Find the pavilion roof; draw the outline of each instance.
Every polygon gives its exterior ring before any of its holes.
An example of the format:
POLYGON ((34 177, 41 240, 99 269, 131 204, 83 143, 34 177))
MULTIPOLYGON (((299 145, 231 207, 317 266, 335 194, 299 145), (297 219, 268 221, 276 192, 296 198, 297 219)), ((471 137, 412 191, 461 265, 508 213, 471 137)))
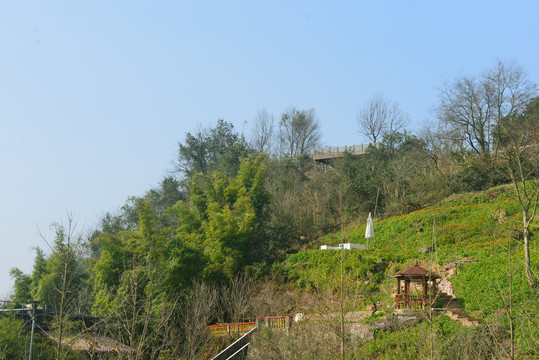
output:
POLYGON ((427 270, 417 265, 415 265, 396 273, 393 277, 429 277, 438 278, 439 276, 433 273, 432 274, 427 270))

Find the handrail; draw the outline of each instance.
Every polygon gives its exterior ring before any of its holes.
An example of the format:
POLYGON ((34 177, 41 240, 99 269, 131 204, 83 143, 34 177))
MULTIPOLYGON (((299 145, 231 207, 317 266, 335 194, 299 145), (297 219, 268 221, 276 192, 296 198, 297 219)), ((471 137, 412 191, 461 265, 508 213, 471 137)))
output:
POLYGON ((219 324, 211 325, 207 326, 210 328, 215 327, 232 326, 237 325, 256 324, 256 322, 255 322, 245 322, 241 323, 237 323, 219 324))
POLYGON ((242 353, 238 350, 241 350, 250 343, 250 336, 258 329, 255 327, 252 329, 237 340, 218 354, 211 360, 226 360, 231 359, 242 353))
POLYGON ((246 356, 248 348, 250 344, 250 342, 248 342, 242 347, 229 357, 228 356, 227 360, 232 360, 236 358, 237 356, 239 359, 241 355, 243 359, 246 356))

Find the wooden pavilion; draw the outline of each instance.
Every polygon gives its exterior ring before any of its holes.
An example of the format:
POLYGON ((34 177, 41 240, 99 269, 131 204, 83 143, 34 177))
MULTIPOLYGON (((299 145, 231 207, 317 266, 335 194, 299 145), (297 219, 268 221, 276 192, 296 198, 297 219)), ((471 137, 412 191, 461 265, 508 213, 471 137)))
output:
POLYGON ((432 305, 437 293, 437 282, 440 277, 419 266, 417 264, 393 275, 397 280, 397 291, 395 295, 395 301, 396 309, 404 308, 405 309, 419 309, 423 308, 427 305, 432 305))

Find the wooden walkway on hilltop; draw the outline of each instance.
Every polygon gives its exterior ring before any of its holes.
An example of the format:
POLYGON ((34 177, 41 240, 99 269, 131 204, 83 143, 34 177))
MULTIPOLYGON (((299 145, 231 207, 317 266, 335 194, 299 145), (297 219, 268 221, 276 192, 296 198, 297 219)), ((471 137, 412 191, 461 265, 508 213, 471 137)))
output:
POLYGON ((364 154, 367 150, 369 146, 373 146, 379 150, 381 143, 370 143, 368 144, 352 145, 333 147, 324 148, 320 149, 315 149, 313 153, 313 160, 324 163, 325 162, 337 158, 342 157, 345 152, 348 152, 353 155, 359 155, 364 154))

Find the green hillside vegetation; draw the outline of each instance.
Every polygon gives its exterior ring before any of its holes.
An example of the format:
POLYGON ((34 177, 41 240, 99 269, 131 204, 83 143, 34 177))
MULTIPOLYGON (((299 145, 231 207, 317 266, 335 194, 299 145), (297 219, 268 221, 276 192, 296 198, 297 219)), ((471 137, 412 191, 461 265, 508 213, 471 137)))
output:
MULTIPOLYGON (((502 324, 506 336, 508 330, 510 306, 515 328, 515 342, 521 356, 533 357, 539 355, 539 329, 536 324, 539 313, 538 292, 527 284, 523 267, 522 221, 519 204, 514 200, 515 193, 511 186, 500 186, 482 192, 454 195, 430 208, 382 220, 375 224, 375 239, 371 239, 371 248, 367 250, 351 250, 346 253, 344 266, 347 276, 360 278, 360 288, 373 294, 382 311, 392 308, 394 300, 390 295, 396 291, 396 281, 391 276, 416 262, 428 269, 433 264, 433 272, 442 272, 444 264, 466 259, 477 259, 479 262, 459 264, 455 275, 451 279, 455 293, 467 312, 489 324, 502 324), (435 253, 427 253, 421 250, 432 245, 434 240, 435 253), (370 280, 366 286, 362 280, 370 280)), ((341 254, 337 251, 312 249, 289 255, 285 262, 276 266, 292 282, 298 287, 310 291, 318 291, 329 284, 335 284, 338 288, 338 282, 331 280, 339 277, 341 254)), ((424 324, 415 329, 406 329, 400 334, 379 334, 376 340, 365 346, 365 354, 377 354, 384 358, 410 358, 423 355, 421 345, 425 341, 426 331, 424 324)), ((364 244, 365 228, 359 226, 343 232, 321 238, 315 244, 337 245, 343 241, 364 244)), ((530 249, 535 258, 539 255, 538 238, 534 234, 530 249)), ((365 297, 359 301, 359 307, 347 311, 364 310, 371 301, 365 297)), ((438 329, 443 328, 446 335, 452 333, 445 328, 459 325, 448 325, 445 320, 440 322, 438 329)), ((538 262, 534 261, 533 272, 539 274, 538 262)), ((448 359, 452 358, 447 351, 442 351, 448 359)), ((363 292, 359 291, 356 295, 361 298, 363 292)), ((461 330, 469 333, 474 330, 461 330)))

